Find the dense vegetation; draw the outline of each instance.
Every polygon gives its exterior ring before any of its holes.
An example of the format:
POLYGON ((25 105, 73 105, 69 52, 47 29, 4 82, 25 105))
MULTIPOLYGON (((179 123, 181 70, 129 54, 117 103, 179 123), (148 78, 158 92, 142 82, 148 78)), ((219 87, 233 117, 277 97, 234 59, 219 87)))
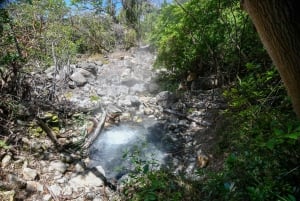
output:
MULTIPOLYGON (((10 142, 9 135, 15 127, 14 120, 23 116, 22 107, 26 101, 32 101, 35 97, 27 80, 33 70, 40 71, 52 65, 59 67, 70 64, 77 54, 104 54, 118 48, 128 49, 137 44, 137 39, 150 42, 157 51, 156 66, 166 68, 169 72, 168 85, 177 86, 191 71, 200 76, 216 76, 222 83, 223 94, 228 102, 228 108, 220 113, 218 129, 218 145, 214 153, 225 156, 224 168, 220 171, 200 170, 196 173, 204 179, 199 182, 180 177, 164 170, 152 172, 149 164, 137 163, 137 170, 140 174, 133 176, 127 192, 124 192, 126 199, 133 200, 271 200, 294 201, 300 199, 300 168, 299 164, 300 156, 299 138, 300 134, 300 124, 292 109, 292 105, 277 71, 260 41, 254 26, 246 13, 240 7, 239 1, 230 0, 218 1, 192 0, 176 1, 170 4, 165 3, 159 8, 147 1, 123 1, 123 6, 118 12, 113 1, 108 1, 104 7, 101 1, 91 1, 88 10, 82 10, 82 1, 74 1, 73 11, 61 0, 43 1, 31 0, 12 3, 0 10, 0 122, 0 148, 5 148, 10 142), (75 12, 76 5, 79 10, 75 12)), ((43 99, 51 99, 50 94, 44 94, 43 99)))
POLYGON ((228 102, 228 108, 221 113, 218 131, 218 145, 216 149, 216 154, 225 154, 225 162, 223 170, 216 172, 210 172, 206 170, 199 170, 199 176, 207 175, 201 183, 189 182, 190 185, 177 185, 177 192, 173 192, 174 180, 183 182, 181 178, 176 178, 163 171, 153 176, 153 172, 148 172, 144 178, 146 187, 141 187, 132 198, 138 200, 144 199, 153 200, 266 200, 298 200, 300 195, 299 182, 300 178, 299 163, 299 146, 300 124, 292 110, 292 106, 278 73, 272 63, 261 43, 254 27, 246 13, 240 9, 239 1, 205 1, 191 0, 184 3, 175 2, 162 8, 156 19, 155 27, 150 39, 157 49, 158 54, 155 66, 168 68, 170 75, 170 81, 176 83, 184 79, 189 72, 196 72, 201 76, 217 75, 226 85, 223 94, 228 102), (156 186, 161 184, 167 196, 162 198, 156 186), (168 180, 173 181, 167 186, 168 180))

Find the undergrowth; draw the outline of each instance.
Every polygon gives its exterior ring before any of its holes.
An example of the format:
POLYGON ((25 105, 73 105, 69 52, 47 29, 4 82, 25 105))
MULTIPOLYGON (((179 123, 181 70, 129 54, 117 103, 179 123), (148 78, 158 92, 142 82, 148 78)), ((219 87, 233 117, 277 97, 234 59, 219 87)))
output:
POLYGON ((261 201, 270 200, 295 201, 300 199, 300 167, 299 163, 300 155, 299 137, 300 133, 300 124, 292 110, 291 102, 287 96, 278 74, 273 67, 266 68, 250 63, 246 65, 247 72, 246 76, 237 79, 236 85, 223 92, 228 102, 228 108, 222 112, 223 125, 218 132, 218 143, 215 154, 220 154, 228 153, 223 169, 217 173, 205 169, 198 170, 196 174, 200 176, 201 180, 189 180, 182 175, 178 176, 166 170, 153 170, 143 163, 136 165, 143 168, 130 180, 124 193, 128 198, 124 200, 200 200, 261 201))

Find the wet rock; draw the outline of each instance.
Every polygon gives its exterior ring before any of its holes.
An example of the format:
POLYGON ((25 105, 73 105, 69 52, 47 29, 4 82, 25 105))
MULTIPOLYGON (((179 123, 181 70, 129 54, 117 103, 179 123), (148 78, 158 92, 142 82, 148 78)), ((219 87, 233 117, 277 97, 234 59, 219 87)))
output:
POLYGON ((129 121, 131 118, 131 114, 128 112, 124 112, 126 113, 122 113, 122 115, 120 117, 120 121, 129 121))
POLYGON ((37 177, 37 174, 38 176, 37 170, 26 167, 22 169, 23 178, 26 180, 30 180, 28 181, 33 180, 37 177))

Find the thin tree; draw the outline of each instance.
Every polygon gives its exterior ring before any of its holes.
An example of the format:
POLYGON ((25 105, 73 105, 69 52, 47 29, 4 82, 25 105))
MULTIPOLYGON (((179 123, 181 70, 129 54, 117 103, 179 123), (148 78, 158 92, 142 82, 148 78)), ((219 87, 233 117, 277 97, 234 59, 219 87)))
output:
POLYGON ((298 0, 290 0, 286 1, 282 0, 242 0, 241 5, 244 10, 248 13, 254 24, 261 39, 261 40, 278 70, 290 97, 292 101, 294 110, 300 119, 300 8, 298 0))

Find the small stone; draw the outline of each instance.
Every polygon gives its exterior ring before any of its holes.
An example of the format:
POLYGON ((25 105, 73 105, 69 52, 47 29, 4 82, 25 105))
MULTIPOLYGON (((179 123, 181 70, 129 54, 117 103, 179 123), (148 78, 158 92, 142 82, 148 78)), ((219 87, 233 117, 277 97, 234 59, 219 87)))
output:
POLYGON ((60 173, 64 173, 66 170, 68 166, 68 165, 61 161, 52 161, 49 165, 49 171, 55 171, 53 170, 60 172, 60 173))
POLYGON ((86 172, 88 173, 84 174, 77 175, 68 181, 70 182, 67 184, 75 190, 79 188, 90 187, 98 187, 103 185, 103 181, 94 174, 91 172, 86 172))
POLYGON ((43 185, 38 182, 34 181, 28 181, 26 185, 26 191, 29 192, 43 192, 43 185))
POLYGON ((3 158, 1 162, 1 167, 4 168, 8 166, 12 158, 13 157, 9 154, 6 154, 3 158))
POLYGON ((63 195, 68 196, 72 195, 73 192, 71 187, 70 186, 66 186, 63 190, 63 195))
POLYGON ((75 168, 75 172, 79 173, 80 172, 84 172, 84 169, 82 165, 83 164, 77 163, 74 168, 75 168))
POLYGON ((49 190, 51 190, 51 191, 54 195, 59 196, 61 194, 62 190, 62 189, 59 185, 55 184, 51 186, 50 185, 49 190))
POLYGON ((51 194, 47 194, 43 196, 43 201, 50 201, 52 197, 51 194))
POLYGON ((25 167, 24 169, 23 167, 23 176, 25 180, 34 180, 37 176, 37 171, 33 169, 25 167))

